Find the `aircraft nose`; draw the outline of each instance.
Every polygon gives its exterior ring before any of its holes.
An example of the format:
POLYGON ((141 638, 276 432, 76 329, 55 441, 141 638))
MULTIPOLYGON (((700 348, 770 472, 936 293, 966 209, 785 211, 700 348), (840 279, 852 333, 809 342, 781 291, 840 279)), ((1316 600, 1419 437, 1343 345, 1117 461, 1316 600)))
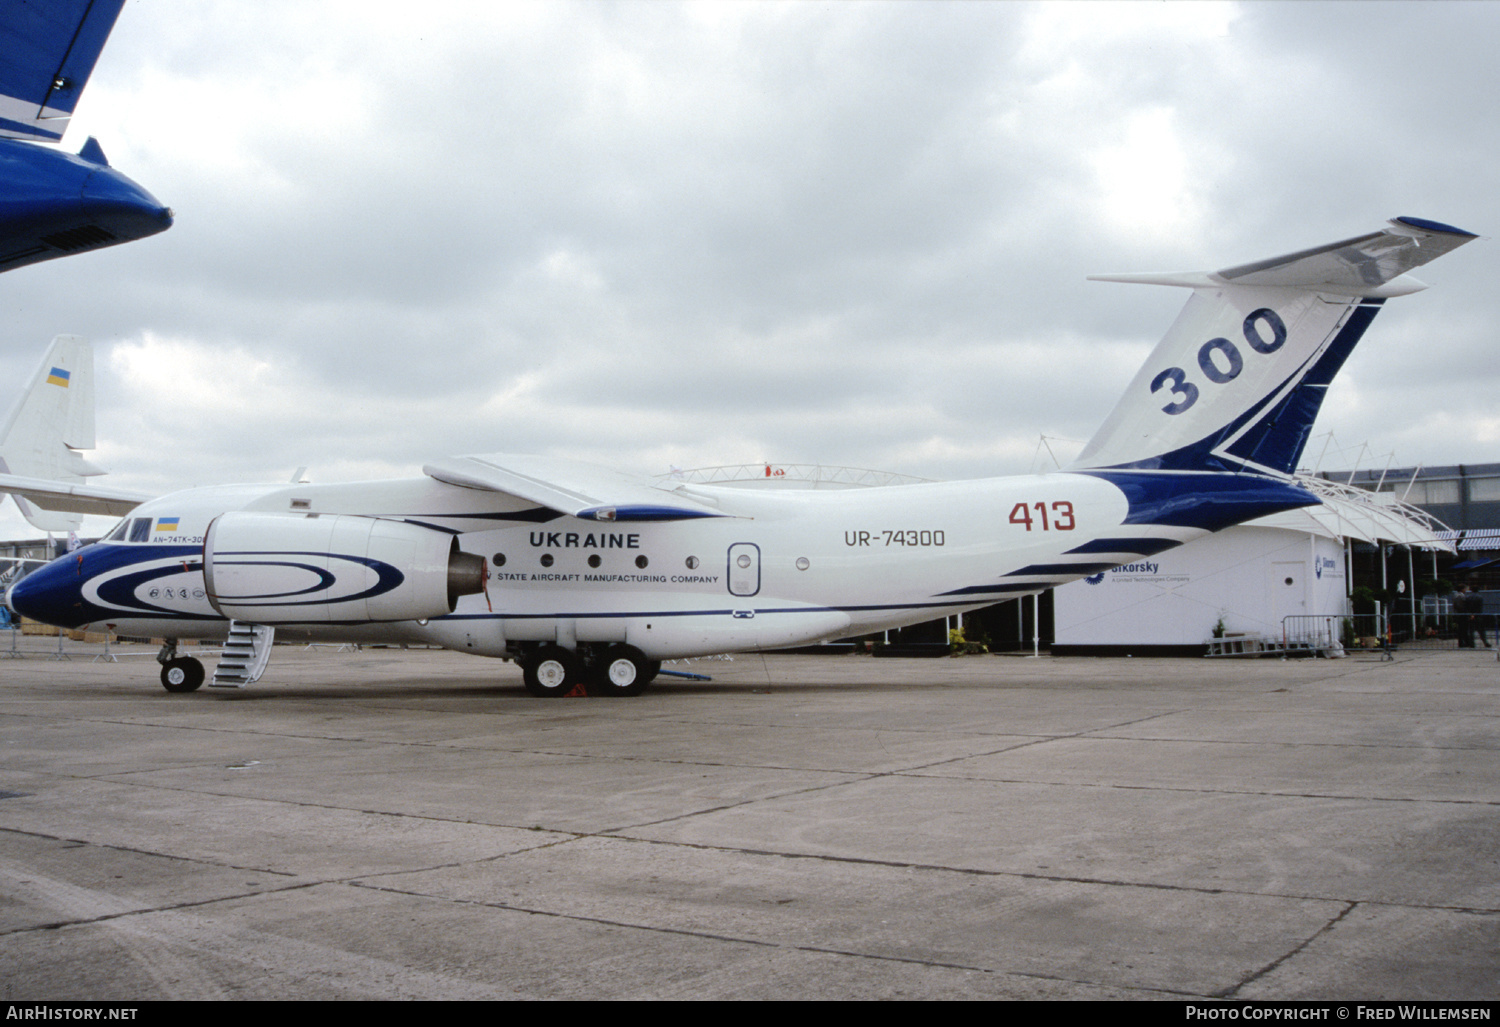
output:
POLYGON ((66 628, 73 628, 87 622, 88 618, 82 599, 79 574, 74 566, 74 553, 41 567, 11 586, 7 598, 8 605, 19 614, 36 621, 66 628))

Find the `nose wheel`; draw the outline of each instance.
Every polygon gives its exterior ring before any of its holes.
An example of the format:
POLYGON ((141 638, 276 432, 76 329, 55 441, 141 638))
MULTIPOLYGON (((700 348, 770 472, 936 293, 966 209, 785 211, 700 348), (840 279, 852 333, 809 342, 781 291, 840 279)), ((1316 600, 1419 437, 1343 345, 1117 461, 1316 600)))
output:
POLYGON ((191 692, 199 688, 205 679, 205 668, 199 660, 189 657, 170 659, 163 664, 160 675, 162 685, 168 692, 177 693, 191 692))

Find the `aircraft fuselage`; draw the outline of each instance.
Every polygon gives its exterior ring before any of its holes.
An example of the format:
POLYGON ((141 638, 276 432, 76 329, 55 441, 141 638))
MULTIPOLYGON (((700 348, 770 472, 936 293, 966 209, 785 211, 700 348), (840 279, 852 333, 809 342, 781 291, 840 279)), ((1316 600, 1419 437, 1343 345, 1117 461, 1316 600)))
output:
MULTIPOLYGON (((272 621, 282 639, 427 642, 481 655, 505 656, 526 643, 589 644, 626 643, 655 659, 794 645, 893 628, 1024 596, 1182 543, 1218 528, 1225 496, 1270 512, 1310 503, 1311 496, 1282 482, 1247 476, 1232 491, 1219 487, 1213 501, 1163 515, 1149 503, 1154 479, 1163 495, 1180 493, 1181 476, 1055 473, 1033 476, 830 491, 693 486, 692 494, 717 506, 724 516, 672 521, 599 522, 577 519, 500 494, 454 487, 429 478, 339 485, 238 486, 184 491, 142 504, 109 539, 81 549, 16 585, 10 601, 23 613, 44 621, 134 636, 219 638, 227 632, 226 604, 238 602, 247 619, 272 621), (461 550, 485 558, 489 571, 488 593, 460 596, 451 614, 343 623, 340 597, 379 588, 372 550, 314 553, 293 540, 258 548, 256 556, 286 570, 278 588, 217 597, 205 575, 205 541, 215 520, 228 513, 266 515, 255 530, 301 529, 297 522, 348 515, 409 526, 406 530, 455 537, 461 550)), ((241 557, 221 549, 210 556, 222 564, 241 557)))

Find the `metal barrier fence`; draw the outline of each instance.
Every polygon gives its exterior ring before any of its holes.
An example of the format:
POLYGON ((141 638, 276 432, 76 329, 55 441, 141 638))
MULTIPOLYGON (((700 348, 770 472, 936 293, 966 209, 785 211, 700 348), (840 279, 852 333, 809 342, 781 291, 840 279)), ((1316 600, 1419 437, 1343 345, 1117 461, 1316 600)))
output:
MULTIPOLYGON (((0 628, 0 660, 33 658, 57 661, 71 661, 75 659, 90 659, 94 662, 116 662, 122 658, 156 658, 160 648, 160 642, 92 634, 85 638, 75 638, 67 632, 33 633, 20 630, 19 626, 13 623, 10 627, 0 628)), ((179 649, 180 654, 216 659, 222 650, 218 643, 195 644, 179 649)))
POLYGON ((1294 615, 1283 618, 1281 648, 1283 652, 1303 651, 1319 655, 1344 655, 1362 652, 1425 652, 1454 651, 1465 648, 1486 649, 1500 644, 1497 638, 1497 616, 1493 614, 1466 614, 1445 611, 1420 616, 1415 620, 1405 615, 1391 615, 1384 612, 1343 616, 1315 615, 1294 615))

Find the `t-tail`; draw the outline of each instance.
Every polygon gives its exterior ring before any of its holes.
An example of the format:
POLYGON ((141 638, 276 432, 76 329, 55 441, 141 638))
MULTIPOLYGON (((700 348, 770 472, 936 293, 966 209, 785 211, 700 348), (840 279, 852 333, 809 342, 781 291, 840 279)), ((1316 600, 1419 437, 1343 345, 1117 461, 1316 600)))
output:
POLYGON ((1093 280, 1182 286, 1194 290, 1187 304, 1115 408, 1068 470, 1244 473, 1284 478, 1295 472, 1327 388, 1386 300, 1427 288, 1407 273, 1477 237, 1452 226, 1405 216, 1391 220, 1385 230, 1282 256, 1207 273, 1096 275, 1093 280))

